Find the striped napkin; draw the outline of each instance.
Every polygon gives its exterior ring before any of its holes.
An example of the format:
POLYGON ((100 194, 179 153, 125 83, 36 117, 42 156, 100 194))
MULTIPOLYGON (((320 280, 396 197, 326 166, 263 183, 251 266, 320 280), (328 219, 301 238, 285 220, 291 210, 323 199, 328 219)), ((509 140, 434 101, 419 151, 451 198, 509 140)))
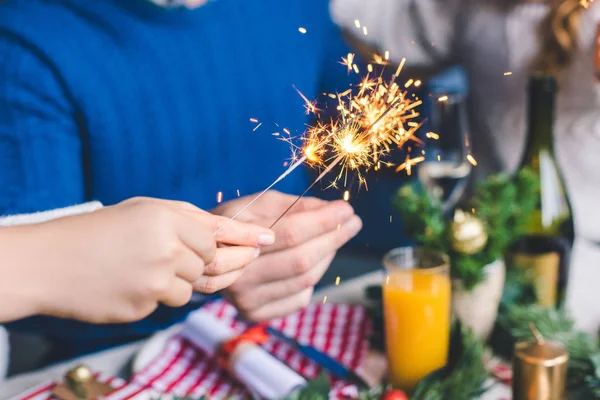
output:
MULTIPOLYGON (((215 359, 208 357, 200 350, 180 336, 174 336, 169 340, 161 353, 126 385, 121 385, 105 398, 109 400, 155 399, 158 394, 198 398, 204 395, 211 399, 241 399, 250 398, 251 394, 238 382, 218 365, 215 359)), ((337 304, 316 304, 289 316, 271 321, 269 325, 303 344, 312 346, 336 359, 346 366, 360 373, 361 365, 368 351, 368 336, 371 325, 364 308, 360 306, 337 304)), ((301 354, 294 348, 277 338, 271 338, 263 347, 269 352, 288 366, 309 379, 317 377, 321 372, 321 368, 315 363, 301 354)), ((212 313, 220 320, 229 324, 234 331, 241 333, 247 328, 246 324, 236 319, 237 312, 233 306, 223 300, 207 304, 204 309, 212 313)), ((356 397, 358 393, 357 388, 342 381, 332 378, 331 398, 356 397)), ((40 400, 51 399, 51 386, 45 391, 39 390, 37 397, 20 397, 19 400, 40 400)), ((163 400, 169 399, 163 396, 163 400)))

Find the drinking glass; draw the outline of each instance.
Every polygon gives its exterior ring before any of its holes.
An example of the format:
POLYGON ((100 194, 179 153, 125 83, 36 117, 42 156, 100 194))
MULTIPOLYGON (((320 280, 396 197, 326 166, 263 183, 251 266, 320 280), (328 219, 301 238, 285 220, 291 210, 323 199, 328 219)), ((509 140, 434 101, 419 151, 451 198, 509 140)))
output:
POLYGON ((467 189, 472 166, 467 157, 470 151, 470 142, 466 104, 464 98, 459 95, 447 95, 447 100, 433 103, 431 108, 428 128, 440 137, 436 140, 428 141, 425 161, 420 164, 418 170, 418 177, 422 185, 428 190, 441 199, 445 213, 450 214, 459 202, 467 189))
POLYGON ((383 289, 384 318, 386 350, 388 362, 388 377, 392 385, 403 390, 411 391, 422 378, 445 365, 447 361, 450 331, 451 281, 449 275, 449 262, 446 254, 418 247, 404 247, 392 250, 384 256, 383 261, 387 274, 383 289))

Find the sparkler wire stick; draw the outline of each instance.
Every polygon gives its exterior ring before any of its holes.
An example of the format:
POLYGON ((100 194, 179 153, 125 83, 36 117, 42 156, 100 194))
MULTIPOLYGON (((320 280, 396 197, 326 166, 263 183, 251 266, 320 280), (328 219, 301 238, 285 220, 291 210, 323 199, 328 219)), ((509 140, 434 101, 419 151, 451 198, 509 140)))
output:
POLYGON ((298 160, 294 163, 282 174, 272 183, 265 189, 261 192, 227 221, 219 228, 214 232, 214 235, 218 234, 221 230, 225 228, 230 222, 234 220, 248 208, 260 198, 268 191, 287 176, 300 165, 308 158, 304 156, 298 160))
POLYGON ((270 227, 270 230, 297 204, 299 200, 305 196, 320 180, 328 173, 343 159, 343 155, 339 155, 312 183, 302 194, 298 196, 294 202, 280 215, 270 227))
MULTIPOLYGON (((294 170, 300 165, 304 163, 309 156, 305 155, 296 161, 283 173, 272 183, 255 197, 247 204, 228 220, 219 228, 214 232, 214 235, 218 234, 219 232, 227 226, 247 209, 267 192, 271 189, 278 183, 286 177, 294 170)), ((351 119, 349 120, 339 128, 329 134, 324 140, 320 142, 318 147, 322 146, 323 144, 337 133, 343 130, 363 114, 361 112, 351 119)))

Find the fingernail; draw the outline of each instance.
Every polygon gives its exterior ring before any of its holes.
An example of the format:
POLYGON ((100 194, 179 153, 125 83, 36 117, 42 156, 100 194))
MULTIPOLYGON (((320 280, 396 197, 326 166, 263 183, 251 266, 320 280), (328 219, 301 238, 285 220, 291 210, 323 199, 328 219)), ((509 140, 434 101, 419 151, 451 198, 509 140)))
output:
POLYGON ((354 214, 354 210, 351 206, 347 205, 344 205, 343 209, 339 212, 338 216, 341 221, 344 221, 348 219, 354 214))
POLYGON ((344 226, 345 229, 353 234, 353 235, 357 233, 361 230, 362 226, 362 222, 360 218, 358 217, 354 217, 356 218, 353 218, 349 221, 344 226))
POLYGON ((255 259, 259 257, 260 253, 260 249, 258 248, 255 249, 255 253, 254 257, 255 259))
POLYGON ((265 234, 264 235, 260 235, 258 239, 258 244, 262 246, 266 246, 274 244, 275 239, 273 235, 265 234))

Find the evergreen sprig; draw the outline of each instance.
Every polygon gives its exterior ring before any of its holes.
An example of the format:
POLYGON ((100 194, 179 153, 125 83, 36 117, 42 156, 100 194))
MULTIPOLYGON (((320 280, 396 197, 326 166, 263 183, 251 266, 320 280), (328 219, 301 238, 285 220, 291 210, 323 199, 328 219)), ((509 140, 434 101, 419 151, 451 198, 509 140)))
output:
POLYGON ((512 241, 525 233, 527 218, 535 208, 539 189, 535 174, 530 169, 523 169, 513 176, 506 174, 492 176, 477 185, 468 208, 475 208, 477 217, 484 223, 488 236, 486 247, 474 255, 467 255, 454 251, 451 246, 450 229, 451 221, 445 220, 441 201, 417 183, 411 183, 400 188, 394 199, 394 207, 401 215, 406 232, 417 244, 447 253, 451 260, 451 273, 453 278, 460 279, 465 289, 470 290, 484 279, 484 267, 494 261, 503 258, 512 241))
POLYGON ((530 341, 536 339, 530 328, 532 322, 545 339, 555 341, 564 345, 569 354, 567 387, 572 390, 578 390, 585 386, 588 381, 593 385, 592 378, 595 382, 600 379, 600 369, 596 369, 596 364, 600 364, 600 349, 596 340, 590 335, 575 330, 574 322, 564 310, 560 310, 542 307, 535 304, 514 305, 500 313, 497 322, 499 328, 506 330, 510 335, 513 344, 520 341, 530 341))

